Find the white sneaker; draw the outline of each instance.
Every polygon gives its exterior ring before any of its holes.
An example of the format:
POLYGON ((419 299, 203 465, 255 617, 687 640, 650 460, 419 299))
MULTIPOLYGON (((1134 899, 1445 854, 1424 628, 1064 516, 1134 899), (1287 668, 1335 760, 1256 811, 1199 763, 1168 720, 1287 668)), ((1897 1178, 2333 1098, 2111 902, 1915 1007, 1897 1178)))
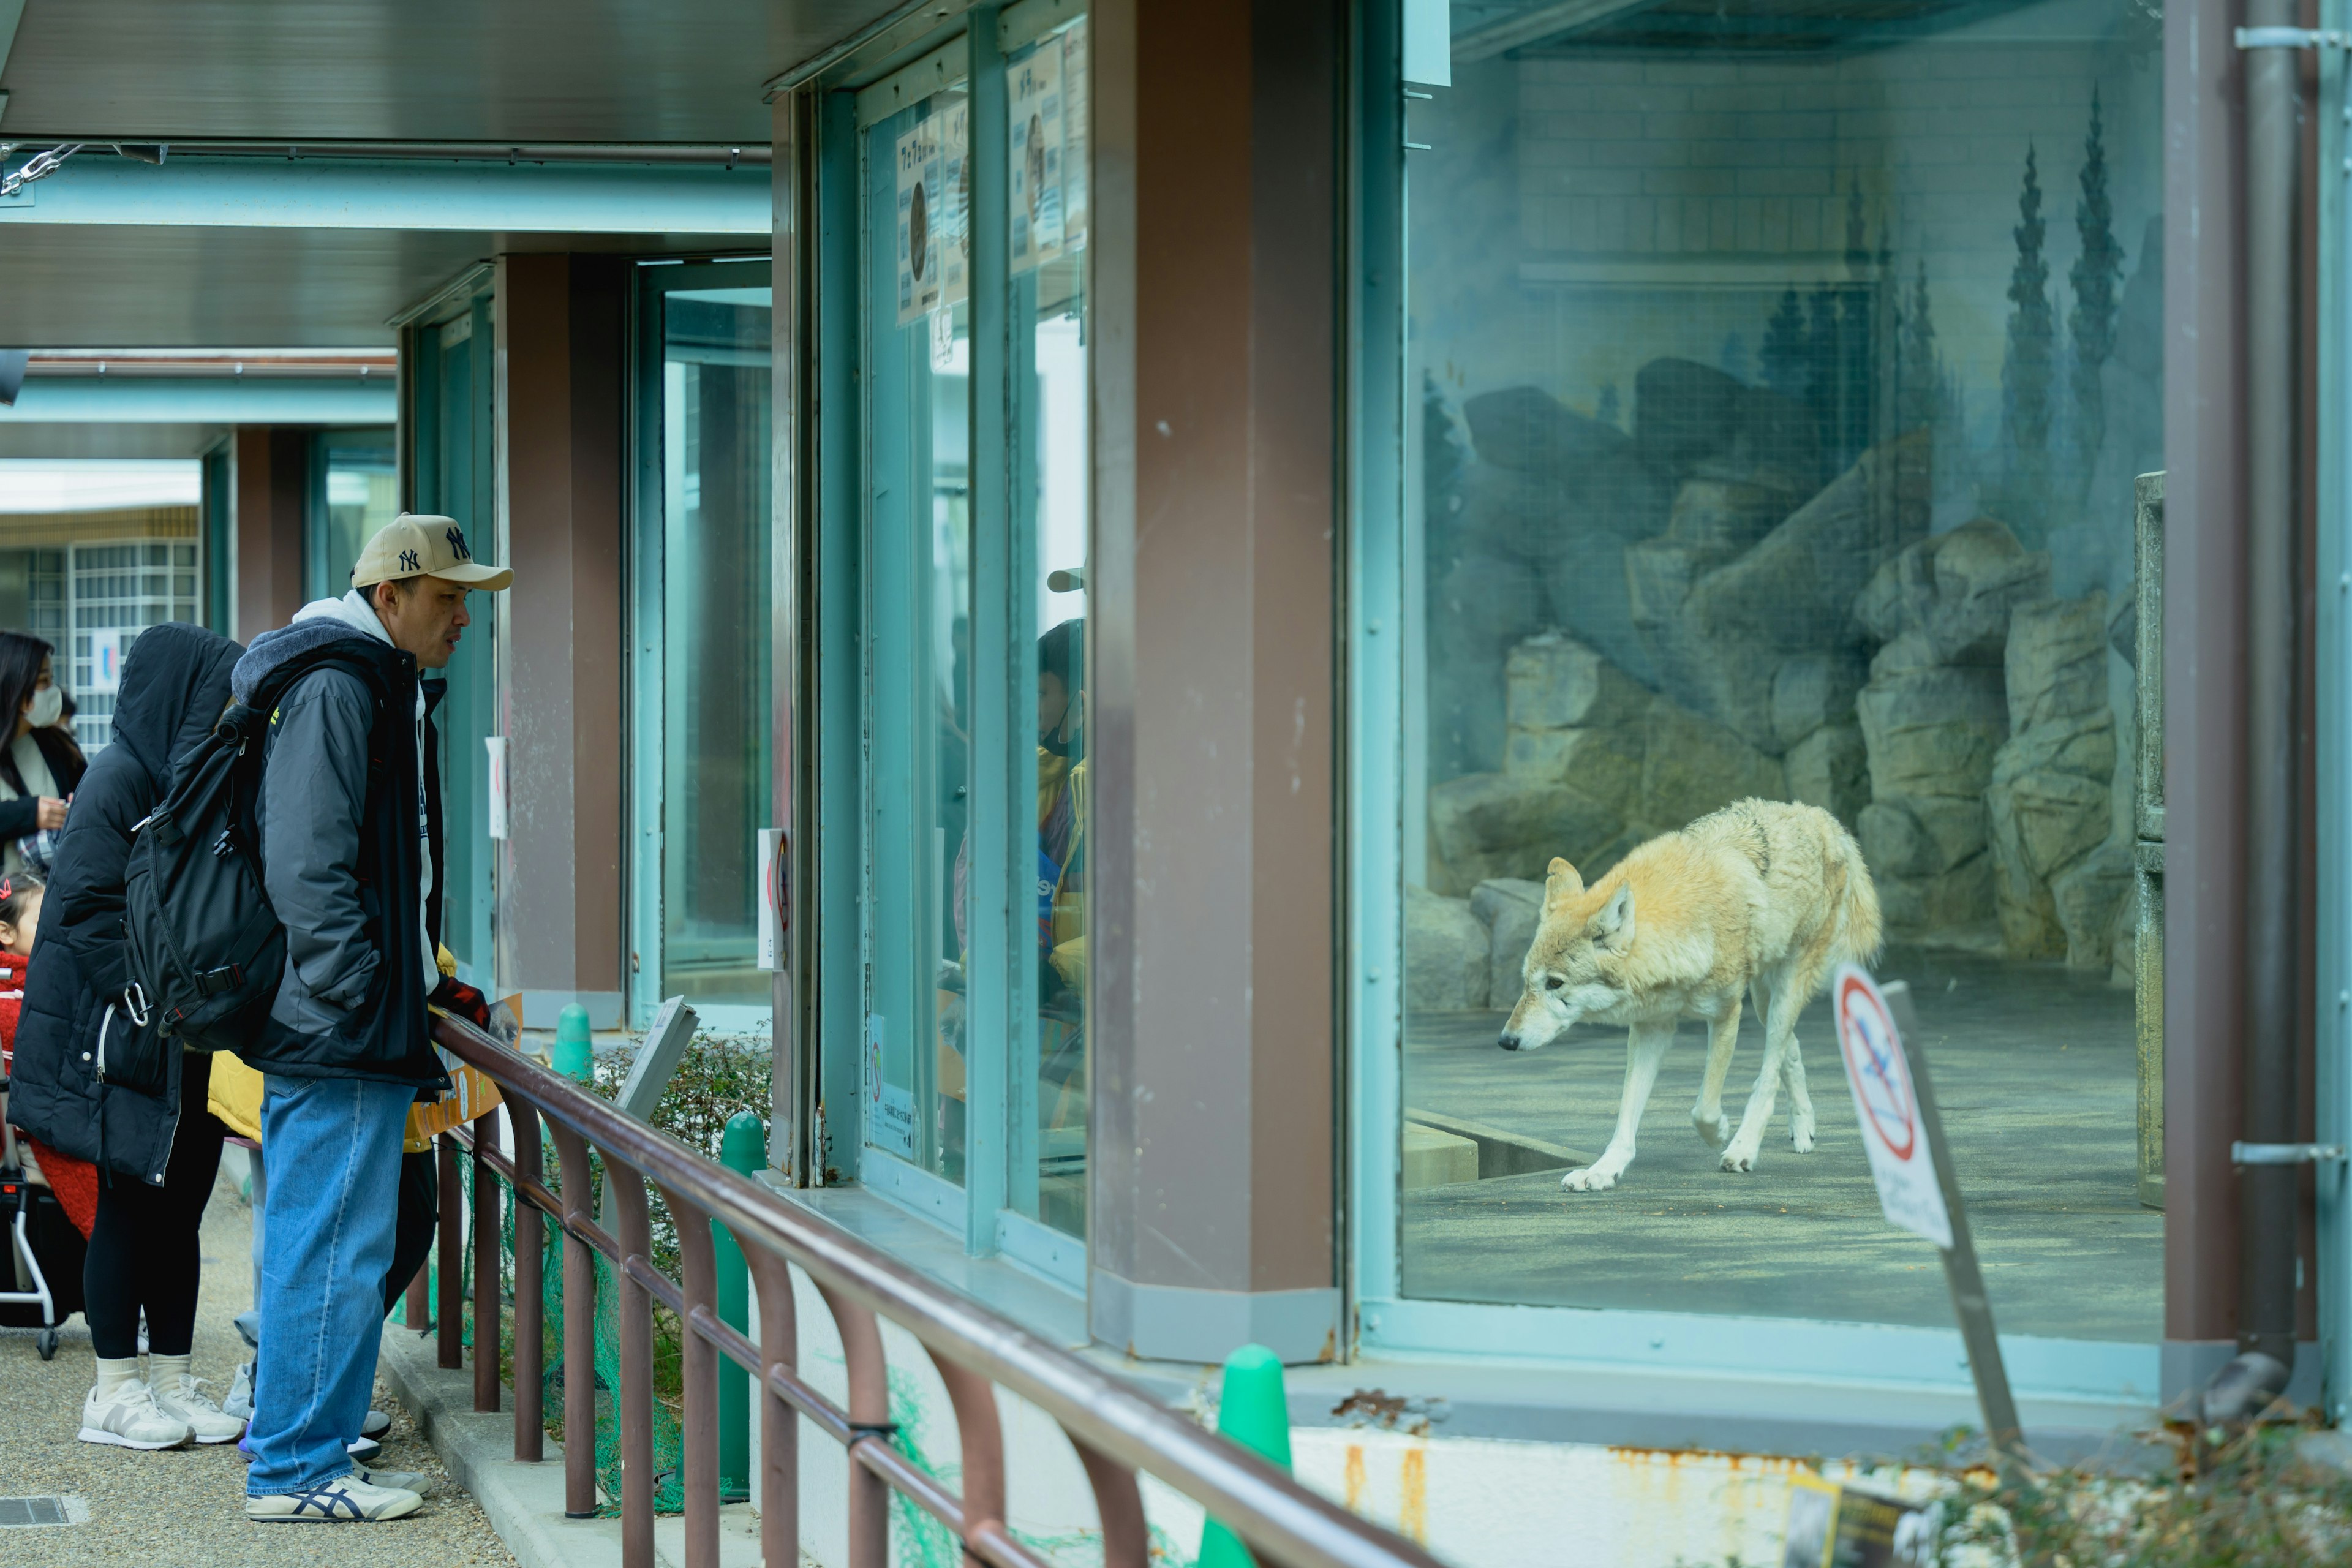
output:
POLYGON ((382 1447, 376 1440, 363 1436, 346 1444, 347 1453, 355 1462, 362 1466, 370 1463, 381 1456, 382 1447))
POLYGON ((431 1495, 436 1485, 435 1478, 425 1472, 405 1472, 372 1469, 361 1466, 352 1472, 357 1478, 370 1485, 389 1489, 405 1490, 416 1493, 420 1498, 431 1495))
POLYGON ((247 1497, 245 1509, 247 1520, 257 1522, 310 1522, 373 1521, 402 1518, 417 1510, 423 1500, 414 1490, 375 1486, 351 1474, 316 1487, 278 1494, 247 1497))
POLYGON ((392 1420, 388 1414, 371 1408, 363 1420, 361 1436, 369 1439, 380 1439, 390 1430, 392 1420))
POLYGON ((226 1415, 250 1421, 253 1415, 253 1383, 254 1363, 248 1361, 237 1365, 227 1396, 220 1406, 226 1415))
POLYGON ((244 1433, 247 1420, 226 1413, 222 1406, 202 1392, 203 1380, 183 1373, 176 1388, 153 1389, 154 1404, 167 1415, 182 1421, 193 1431, 194 1442, 203 1445, 234 1442, 244 1433))
POLYGON ((133 1382, 120 1388, 111 1398, 101 1403, 95 1385, 85 1397, 79 1437, 81 1441, 145 1450, 173 1448, 187 1444, 194 1434, 188 1421, 162 1408, 152 1389, 142 1382, 133 1382))

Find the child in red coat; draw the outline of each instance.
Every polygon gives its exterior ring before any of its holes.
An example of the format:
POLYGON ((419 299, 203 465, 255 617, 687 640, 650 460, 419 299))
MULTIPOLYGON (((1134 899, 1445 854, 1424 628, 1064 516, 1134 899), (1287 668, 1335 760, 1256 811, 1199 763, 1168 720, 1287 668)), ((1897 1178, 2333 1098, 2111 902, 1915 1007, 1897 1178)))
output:
MULTIPOLYGON (((15 1040, 29 959, 35 941, 44 889, 41 882, 22 874, 14 878, 0 878, 0 1079, 6 1076, 15 1040)), ((96 1167, 26 1138, 22 1141, 69 1219, 87 1240, 94 1224, 98 1190, 96 1167)))

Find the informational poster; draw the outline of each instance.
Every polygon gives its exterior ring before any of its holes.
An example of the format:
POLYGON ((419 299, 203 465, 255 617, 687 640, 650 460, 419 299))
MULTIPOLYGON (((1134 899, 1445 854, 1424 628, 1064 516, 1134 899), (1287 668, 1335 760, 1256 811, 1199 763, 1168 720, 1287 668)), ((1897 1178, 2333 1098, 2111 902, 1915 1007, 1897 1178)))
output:
POLYGON ((1009 67, 1008 101, 1011 196, 1010 270, 1016 275, 1060 256, 1063 247, 1064 151, 1063 51, 1058 39, 1048 39, 1009 67))
POLYGON ((1089 217, 1088 88, 1089 77, 1087 23, 1081 17, 1062 35, 1063 146, 1061 160, 1063 229, 1062 246, 1065 251, 1079 250, 1085 244, 1089 217))
MULTIPOLYGON (((89 631, 89 678, 86 689, 96 694, 110 694, 119 691, 125 637, 122 628, 100 628, 89 631)), ((132 629, 131 636, 135 638, 138 630, 132 629)))
POLYGON ((939 128, 940 149, 940 205, 935 221, 941 288, 939 304, 947 308, 968 299, 971 247, 971 173, 968 160, 970 99, 960 92, 937 99, 929 123, 939 128))
POLYGON ((915 1158, 916 1123, 913 1095, 908 1089, 888 1082, 886 1068, 887 1023, 880 1014, 868 1015, 866 1051, 866 1141, 871 1146, 909 1160, 915 1158))
POLYGON ((757 943, 757 968, 765 971, 779 971, 785 967, 783 949, 790 916, 787 885, 787 835, 784 829, 761 828, 756 831, 755 864, 761 868, 761 884, 758 906, 757 943))
POLYGON ((1934 1544, 1931 1517, 1918 1503, 1832 1483, 1802 1470, 1792 1475, 1781 1568, 1923 1568, 1930 1562, 1934 1544))
POLYGON ((940 296, 940 249, 937 219, 941 205, 941 149, 938 120, 923 120, 898 138, 897 144, 897 261, 898 291, 898 325, 907 326, 921 319, 939 304, 940 296))

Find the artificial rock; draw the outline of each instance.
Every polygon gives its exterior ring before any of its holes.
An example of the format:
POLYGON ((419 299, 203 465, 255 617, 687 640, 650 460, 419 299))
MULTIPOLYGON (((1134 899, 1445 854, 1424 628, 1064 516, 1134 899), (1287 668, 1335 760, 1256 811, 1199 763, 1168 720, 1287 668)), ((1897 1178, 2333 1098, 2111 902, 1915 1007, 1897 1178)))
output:
POLYGON ((1472 913, 1468 899, 1444 897, 1423 888, 1408 885, 1404 890, 1405 1005, 1414 1011, 1454 1011, 1486 1007, 1490 967, 1490 936, 1472 913))

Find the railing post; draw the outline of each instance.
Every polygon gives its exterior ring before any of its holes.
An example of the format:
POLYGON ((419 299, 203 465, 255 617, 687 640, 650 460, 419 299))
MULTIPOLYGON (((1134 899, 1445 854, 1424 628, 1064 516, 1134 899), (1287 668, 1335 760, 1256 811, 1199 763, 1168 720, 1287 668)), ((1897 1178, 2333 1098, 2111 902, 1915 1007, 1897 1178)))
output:
POLYGON ((436 1253, 438 1268, 436 1314, 438 1325, 437 1366, 454 1371, 463 1366, 463 1207, 457 1141, 446 1132, 436 1140, 437 1221, 436 1253))
POLYGON ((1002 1426, 990 1379, 949 1359, 927 1345, 926 1352, 942 1380, 957 1418, 961 1461, 961 1497, 963 1510, 963 1559, 967 1568, 985 1568, 986 1561, 975 1548, 984 1536, 1005 1532, 1005 1486, 1002 1426))
POLYGON ((861 1462, 859 1448, 869 1442, 887 1445, 896 1427, 889 1415, 886 1356, 876 1314, 820 1282, 817 1287, 835 1322, 843 1344, 848 1389, 848 1420, 854 1435, 848 1447, 847 1546, 848 1568, 887 1568, 887 1496, 883 1479, 861 1462))
MULTIPOLYGON (((515 1458, 534 1464, 543 1459, 544 1221, 541 1210, 517 1184, 515 1192, 515 1249, 516 1262, 514 1377, 515 1405, 515 1458)), ((514 1168, 521 1178, 544 1182, 544 1164, 537 1109, 509 1089, 504 1092, 514 1144, 514 1168)))
POLYGON ((579 1134, 552 1121, 549 1125, 558 1151, 566 1231, 563 1267, 565 1510, 567 1517, 581 1519, 596 1517, 595 1268, 593 1250, 578 1228, 591 1222, 593 1195, 586 1142, 579 1134))
POLYGON ((627 1265, 633 1260, 651 1261, 649 1212, 644 1178, 634 1167, 607 1155, 604 1171, 618 1200, 620 1266, 615 1269, 619 1297, 617 1316, 621 1382, 616 1409, 622 1434, 623 1568, 653 1568, 655 1512, 652 1430, 652 1349, 650 1293, 629 1275, 627 1265))
POLYGON ((500 1409, 502 1230, 499 1199, 499 1182, 485 1155, 498 1148, 498 1112, 494 1108, 472 1121, 472 1203, 474 1288, 474 1409, 481 1414, 500 1409))
POLYGON ((682 1493, 686 1518, 685 1568, 719 1568, 720 1491, 718 1352, 696 1323, 698 1313, 715 1316, 718 1282, 711 1220, 707 1213, 666 1186, 661 1188, 679 1240, 684 1307, 681 1313, 682 1452, 682 1493))
POLYGON ((430 1284, 432 1268, 429 1259, 418 1270, 407 1286, 403 1304, 404 1326, 421 1334, 430 1330, 433 1321, 430 1284))
MULTIPOLYGON (((765 1372, 758 1381, 761 1426, 761 1474, 758 1479, 763 1561, 768 1564, 799 1568, 799 1414, 770 1388, 765 1372)), ((797 1372, 796 1307, 789 1265, 780 1257, 757 1247, 745 1256, 756 1279, 761 1310, 759 1342, 763 1368, 793 1375, 797 1372)))
POLYGON ((1103 1536, 1103 1568, 1148 1568, 1150 1552, 1148 1529, 1138 1481, 1132 1472, 1066 1430, 1095 1492, 1103 1536))

